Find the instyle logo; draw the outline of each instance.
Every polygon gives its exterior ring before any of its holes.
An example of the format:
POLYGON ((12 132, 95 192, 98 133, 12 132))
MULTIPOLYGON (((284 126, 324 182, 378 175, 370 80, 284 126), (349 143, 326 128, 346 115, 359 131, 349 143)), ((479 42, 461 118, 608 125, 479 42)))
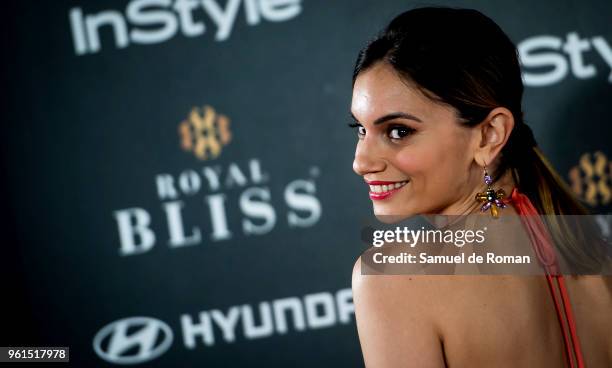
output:
POLYGON ((214 159, 221 153, 222 147, 228 144, 231 140, 231 133, 229 129, 230 121, 225 115, 217 114, 211 106, 206 105, 203 109, 193 108, 187 119, 180 123, 179 128, 179 134, 181 138, 181 147, 186 151, 191 152, 200 160, 214 159))
POLYGON ((526 86, 539 87, 551 85, 561 82, 571 73, 578 79, 590 79, 600 75, 607 78, 608 83, 612 83, 612 49, 606 39, 601 36, 596 36, 589 38, 581 38, 578 33, 574 31, 567 34, 565 39, 551 35, 545 35, 533 36, 522 41, 517 46, 520 56, 523 72, 523 79, 526 86), (603 60, 608 70, 601 70, 592 62, 597 59, 603 60))
POLYGON ((124 49, 133 44, 147 45, 165 42, 176 36, 179 32, 186 37, 198 37, 210 30, 214 31, 214 40, 220 42, 229 38, 238 19, 242 7, 245 21, 248 26, 256 26, 263 20, 274 22, 288 21, 301 13, 301 0, 230 0, 226 1, 210 0, 132 0, 126 5, 125 15, 119 10, 106 10, 86 15, 80 6, 69 9, 69 20, 75 55, 81 55, 99 53, 103 47, 101 34, 105 32, 112 37, 115 48, 124 49))
POLYGON ((594 153, 586 153, 582 154, 579 160, 579 164, 570 169, 569 176, 572 188, 575 194, 582 198, 592 207, 609 205, 612 200, 612 164, 603 152, 598 151, 594 153))
POLYGON ((93 348, 97 355, 108 362, 118 364, 133 364, 142 363, 156 358, 165 352, 171 346, 173 339, 173 333, 169 326, 165 323, 157 319, 148 317, 131 317, 118 320, 107 325, 100 330, 95 336, 93 340, 93 348))

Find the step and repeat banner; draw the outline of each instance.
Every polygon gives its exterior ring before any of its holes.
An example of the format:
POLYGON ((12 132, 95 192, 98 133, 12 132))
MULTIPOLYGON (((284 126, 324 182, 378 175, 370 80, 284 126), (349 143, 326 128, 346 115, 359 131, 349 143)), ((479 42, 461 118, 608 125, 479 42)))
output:
MULTIPOLYGON (((352 70, 358 50, 395 15, 424 2, 348 0, 116 0, 110 1, 60 0, 49 2, 15 2, 4 15, 4 91, 2 162, 4 171, 3 262, 12 271, 5 281, 10 292, 1 299, 13 328, 4 330, 2 346, 12 346, 11 333, 23 344, 70 347, 70 361, 77 366, 105 367, 134 364, 156 367, 354 367, 363 366, 356 329, 350 284, 353 263, 364 250, 360 237, 360 221, 372 212, 366 186, 351 170, 356 135, 348 128, 352 70)), ((612 3, 605 1, 580 2, 567 0, 538 2, 464 1, 435 3, 475 8, 494 18, 519 46, 525 79, 525 116, 543 149, 573 189, 600 217, 602 226, 608 226, 612 201, 610 129, 612 78, 612 3)))

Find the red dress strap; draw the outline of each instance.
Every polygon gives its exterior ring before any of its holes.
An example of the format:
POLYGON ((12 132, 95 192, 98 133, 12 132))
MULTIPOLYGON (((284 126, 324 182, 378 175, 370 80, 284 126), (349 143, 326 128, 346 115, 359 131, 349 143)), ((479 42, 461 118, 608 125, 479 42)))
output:
POLYGON ((575 354, 576 362, 578 368, 584 368, 585 366, 571 305, 564 278, 559 272, 556 256, 549 233, 538 212, 527 196, 521 193, 514 187, 510 196, 505 202, 512 203, 526 228, 538 260, 545 270, 549 290, 553 298, 559 323, 561 327, 565 346, 564 355, 568 363, 568 367, 575 367, 574 362, 571 356, 575 354), (560 291, 561 297, 558 297, 554 286, 555 281, 560 291), (563 322, 562 312, 564 314, 569 330, 563 322))

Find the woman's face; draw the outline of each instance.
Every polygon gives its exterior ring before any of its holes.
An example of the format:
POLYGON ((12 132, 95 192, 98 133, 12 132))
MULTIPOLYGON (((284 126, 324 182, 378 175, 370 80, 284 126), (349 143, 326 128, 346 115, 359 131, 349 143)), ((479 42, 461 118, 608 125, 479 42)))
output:
POLYGON ((472 153, 478 143, 478 130, 461 126, 453 108, 430 100, 398 75, 387 62, 380 62, 359 74, 353 88, 351 111, 356 120, 359 138, 357 144, 353 166, 354 171, 366 180, 376 216, 397 216, 406 217, 418 214, 434 213, 445 214, 461 214, 474 205, 473 191, 481 185, 482 173, 476 164, 472 153))

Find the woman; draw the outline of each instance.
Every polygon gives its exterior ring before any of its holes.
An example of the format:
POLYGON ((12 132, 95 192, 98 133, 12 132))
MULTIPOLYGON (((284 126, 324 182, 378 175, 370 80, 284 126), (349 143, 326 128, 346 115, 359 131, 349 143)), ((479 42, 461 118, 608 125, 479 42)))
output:
MULTIPOLYGON (((474 199, 485 187, 483 171, 489 172, 491 186, 507 193, 506 202, 491 205, 501 216, 524 215, 529 211, 550 215, 586 214, 538 148, 530 128, 524 123, 521 103, 523 88, 516 46, 492 20, 475 10, 428 7, 408 11, 396 17, 383 32, 360 52, 354 72, 351 110, 359 136, 353 167, 369 186, 375 216, 409 216, 419 214, 461 215, 481 212, 483 203, 474 199)), ((369 276, 361 274, 361 261, 357 260, 353 273, 353 290, 358 332, 366 366, 373 368, 400 367, 559 367, 569 366, 612 367, 612 303, 610 279, 596 274, 605 249, 590 245, 587 232, 584 238, 568 236, 563 219, 554 219, 547 227, 555 241, 565 236, 564 246, 559 251, 574 262, 574 268, 593 276, 566 277, 553 285, 551 276, 369 276)))

